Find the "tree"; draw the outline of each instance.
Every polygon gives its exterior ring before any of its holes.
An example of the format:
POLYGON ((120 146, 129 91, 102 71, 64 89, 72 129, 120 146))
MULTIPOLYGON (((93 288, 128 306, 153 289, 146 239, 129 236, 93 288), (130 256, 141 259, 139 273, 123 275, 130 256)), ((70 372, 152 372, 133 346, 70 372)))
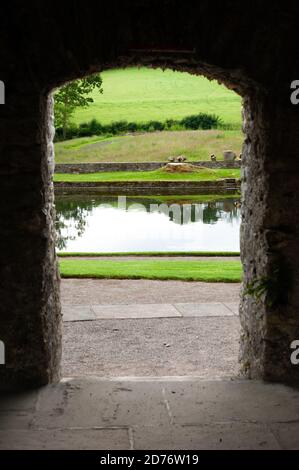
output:
POLYGON ((61 87, 58 92, 56 92, 54 96, 55 102, 55 128, 60 127, 63 131, 63 138, 66 138, 66 132, 74 112, 77 107, 88 107, 94 100, 90 95, 96 88, 101 93, 103 93, 102 84, 102 80, 99 74, 95 74, 86 78, 71 82, 61 87))

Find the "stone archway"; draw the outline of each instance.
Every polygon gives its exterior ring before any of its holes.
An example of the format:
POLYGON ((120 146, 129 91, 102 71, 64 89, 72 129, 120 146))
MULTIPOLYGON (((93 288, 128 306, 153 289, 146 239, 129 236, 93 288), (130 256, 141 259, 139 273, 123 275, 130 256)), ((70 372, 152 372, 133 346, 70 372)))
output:
POLYGON ((246 137, 244 148, 243 191, 244 201, 242 235, 242 259, 244 267, 244 285, 241 303, 241 359, 244 373, 249 377, 288 382, 299 382, 299 369, 290 363, 290 343, 299 337, 299 322, 297 312, 299 307, 297 250, 299 214, 297 204, 298 177, 294 169, 298 149, 299 121, 297 109, 289 103, 289 89, 298 69, 298 57, 290 54, 296 33, 296 7, 273 7, 270 12, 258 2, 253 6, 242 6, 236 1, 210 3, 205 0, 184 4, 176 0, 151 0, 117 2, 113 0, 107 4, 79 5, 74 1, 71 8, 55 11, 49 6, 28 6, 17 10, 12 3, 5 7, 6 29, 2 34, 4 46, 0 53, 0 77, 6 88, 6 105, 0 108, 1 155, 0 170, 2 176, 0 216, 1 275, 0 338, 5 344, 7 361, 5 367, 0 369, 0 387, 39 386, 59 379, 61 344, 61 320, 59 296, 59 278, 54 250, 52 210, 53 200, 53 145, 52 106, 49 94, 54 87, 64 82, 93 72, 118 66, 142 64, 171 68, 218 79, 245 97, 244 126, 246 137), (18 46, 14 36, 18 32, 18 46))

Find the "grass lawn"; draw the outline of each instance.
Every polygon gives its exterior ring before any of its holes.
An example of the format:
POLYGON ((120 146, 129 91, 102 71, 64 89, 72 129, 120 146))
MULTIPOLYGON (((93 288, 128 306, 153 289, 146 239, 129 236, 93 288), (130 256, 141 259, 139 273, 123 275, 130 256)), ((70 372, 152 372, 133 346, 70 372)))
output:
POLYGON ((122 279, 148 279, 193 281, 212 282, 240 282, 242 275, 241 263, 238 261, 196 261, 158 260, 111 261, 101 260, 77 260, 61 259, 59 263, 60 265, 60 271, 63 278, 99 278, 122 279))
POLYGON ((54 174, 54 182, 121 182, 134 181, 138 182, 147 181, 213 181, 225 178, 240 178, 240 169, 205 169, 192 173, 169 173, 162 170, 131 172, 107 172, 84 174, 54 174))
POLYGON ((121 136, 109 137, 97 136, 77 139, 61 142, 55 144, 55 159, 57 163, 96 162, 132 162, 167 161, 169 156, 176 156, 184 154, 190 161, 209 160, 211 154, 215 154, 218 160, 223 159, 223 151, 229 149, 234 151, 238 156, 241 152, 244 137, 241 131, 206 130, 208 131, 167 131, 121 136))
POLYGON ((122 120, 140 122, 154 120, 179 119, 192 114, 197 114, 201 112, 218 115, 224 122, 241 128, 241 97, 216 81, 209 81, 207 78, 169 70, 163 71, 158 69, 136 68, 117 69, 101 72, 104 93, 93 92, 94 103, 88 108, 78 110, 74 117, 74 122, 79 123, 88 121, 94 118, 103 123, 122 120))

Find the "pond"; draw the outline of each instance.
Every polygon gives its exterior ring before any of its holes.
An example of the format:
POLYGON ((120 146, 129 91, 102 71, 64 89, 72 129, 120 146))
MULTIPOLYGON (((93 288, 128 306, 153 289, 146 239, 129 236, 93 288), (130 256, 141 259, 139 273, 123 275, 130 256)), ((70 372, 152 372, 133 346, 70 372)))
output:
POLYGON ((73 252, 102 252, 111 253, 115 252, 182 251, 239 251, 240 209, 238 204, 239 200, 232 197, 225 198, 206 196, 181 196, 123 197, 80 195, 56 196, 56 228, 57 238, 56 243, 58 251, 73 252))

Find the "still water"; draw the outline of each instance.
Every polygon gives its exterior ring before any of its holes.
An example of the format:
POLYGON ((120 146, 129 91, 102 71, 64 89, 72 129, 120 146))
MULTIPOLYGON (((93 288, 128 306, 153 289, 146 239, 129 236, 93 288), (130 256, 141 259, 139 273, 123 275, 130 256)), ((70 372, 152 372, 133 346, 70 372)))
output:
POLYGON ((74 195, 56 196, 56 227, 57 239, 56 243, 58 251, 75 252, 135 252, 158 251, 239 251, 240 211, 237 198, 213 200, 208 196, 209 200, 205 201, 203 196, 168 196, 163 198, 159 196, 145 197, 123 197, 74 195))

